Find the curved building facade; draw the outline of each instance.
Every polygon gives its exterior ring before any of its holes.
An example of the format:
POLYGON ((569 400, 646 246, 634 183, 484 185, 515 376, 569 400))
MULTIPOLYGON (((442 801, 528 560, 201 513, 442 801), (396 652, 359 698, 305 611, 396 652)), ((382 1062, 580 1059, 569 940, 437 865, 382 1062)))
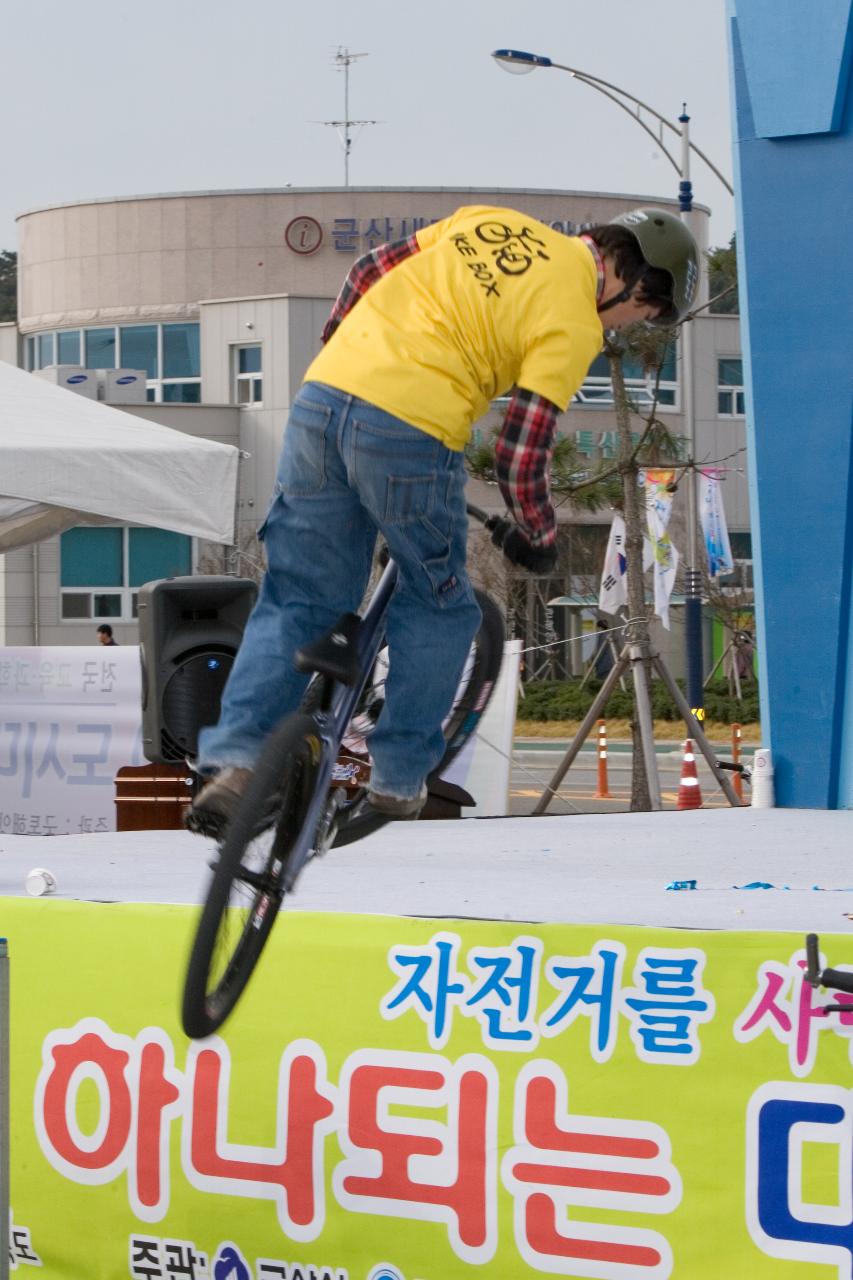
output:
MULTIPOLYGON (((290 188, 123 197, 64 204, 25 213, 18 218, 19 307, 16 333, 0 332, 0 356, 59 383, 84 371, 99 395, 142 417, 243 448, 238 519, 245 550, 269 500, 286 414, 319 343, 323 324, 352 261, 369 249, 445 217, 463 204, 512 206, 570 235, 643 203, 677 209, 677 201, 645 196, 546 190, 433 188, 290 188)), ((78 530, 40 546, 37 558, 19 551, 0 558, 0 643, 89 643, 98 620, 110 620, 121 642, 135 641, 135 598, 140 572, 154 577, 189 568, 221 568, 220 552, 130 530, 78 530), (87 580, 99 564, 100 579, 87 580)), ((724 397, 718 396, 720 360, 738 360, 737 317, 705 317, 697 324, 696 375, 692 382, 697 437, 706 437, 698 456, 719 457, 732 452, 742 435, 736 373, 724 397)), ((608 368, 602 356, 561 423, 592 462, 615 453, 615 428, 608 368)), ((659 387, 658 404, 674 434, 684 434, 684 384, 675 352, 659 387)), ((733 484, 726 497, 730 525, 747 528, 746 499, 733 484)), ((699 206, 691 217, 701 248, 708 246, 708 209, 699 206)), ((630 383, 640 405, 652 402, 646 374, 636 369, 630 383)), ((608 525, 608 513, 585 522, 608 525)))
MULTIPOLYGON (((133 197, 60 205, 23 214, 19 219, 19 327, 24 334, 60 327, 142 322, 152 318, 178 320, 197 316, 200 299, 286 294, 334 297, 349 260, 377 244, 403 237, 427 223, 442 219, 464 203, 514 206, 571 235, 584 225, 608 221, 627 207, 650 201, 648 197, 542 190, 498 190, 431 188, 349 188, 217 192, 133 197)), ((696 227, 699 240, 707 245, 707 210, 697 206, 696 227)), ((654 204, 677 208, 677 201, 653 200, 654 204)))

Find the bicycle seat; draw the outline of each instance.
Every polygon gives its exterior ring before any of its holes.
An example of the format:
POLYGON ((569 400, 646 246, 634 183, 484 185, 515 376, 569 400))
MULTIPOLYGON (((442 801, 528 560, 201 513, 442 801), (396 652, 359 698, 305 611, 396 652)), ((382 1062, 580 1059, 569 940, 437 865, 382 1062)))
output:
POLYGON ((346 613, 339 618, 333 627, 318 640, 297 650, 294 659, 296 669, 303 672, 316 672, 349 686, 356 685, 360 675, 360 662, 355 640, 362 620, 356 613, 346 613))

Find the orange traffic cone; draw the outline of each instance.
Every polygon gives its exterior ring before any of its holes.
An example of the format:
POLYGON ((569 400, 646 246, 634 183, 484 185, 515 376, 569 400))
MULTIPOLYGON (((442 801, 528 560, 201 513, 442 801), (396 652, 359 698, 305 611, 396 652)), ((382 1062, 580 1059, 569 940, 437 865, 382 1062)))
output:
POLYGON ((697 772, 692 740, 686 739, 684 745, 684 752, 680 782, 676 806, 677 810, 685 810, 701 808, 703 802, 697 772))

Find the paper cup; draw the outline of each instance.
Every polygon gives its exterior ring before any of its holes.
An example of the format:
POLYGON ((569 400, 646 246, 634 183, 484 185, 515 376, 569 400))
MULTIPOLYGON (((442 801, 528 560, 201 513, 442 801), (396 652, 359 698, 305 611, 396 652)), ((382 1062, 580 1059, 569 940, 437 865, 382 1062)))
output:
POLYGON ((33 868, 26 877, 25 885, 28 893, 32 896, 39 896, 55 892, 56 888, 56 879, 49 870, 42 868, 33 868))

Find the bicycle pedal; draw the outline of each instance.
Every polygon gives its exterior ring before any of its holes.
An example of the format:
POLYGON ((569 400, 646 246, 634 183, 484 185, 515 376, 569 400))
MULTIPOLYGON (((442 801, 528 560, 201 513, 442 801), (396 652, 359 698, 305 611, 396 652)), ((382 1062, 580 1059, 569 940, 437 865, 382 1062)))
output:
POLYGON ((358 841, 373 833, 394 819, 389 815, 381 813, 370 805, 366 793, 343 812, 341 821, 330 847, 337 848, 358 841))
POLYGON ((222 815, 206 812, 202 810, 195 812, 191 807, 184 816, 184 827, 193 834, 213 839, 220 839, 224 834, 227 823, 227 819, 222 815))

